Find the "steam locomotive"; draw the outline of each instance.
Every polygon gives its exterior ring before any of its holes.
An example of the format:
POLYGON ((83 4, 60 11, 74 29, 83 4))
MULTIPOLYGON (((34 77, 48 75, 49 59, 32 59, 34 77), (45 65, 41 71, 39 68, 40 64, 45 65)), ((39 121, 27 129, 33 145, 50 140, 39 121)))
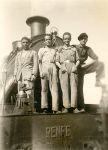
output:
MULTIPOLYGON (((16 103, 17 85, 13 81, 13 73, 14 69, 15 57, 17 53, 20 49, 20 45, 21 45, 20 41, 15 41, 11 44, 13 44, 13 49, 5 61, 3 65, 3 69, 4 69, 2 73, 3 77, 2 82, 4 83, 0 87, 1 89, 0 94, 0 98, 1 106, 0 111, 2 112, 0 118, 0 150, 106 150, 108 147, 108 138, 107 131, 108 127, 107 126, 108 118, 107 114, 108 112, 107 107, 108 109, 108 91, 102 86, 102 97, 100 105, 95 105, 89 104, 85 106, 87 113, 81 114, 41 114, 40 104, 41 98, 40 91, 41 93, 40 81, 40 77, 37 78, 35 85, 35 107, 37 113, 33 114, 19 114, 14 112, 14 110, 16 103), (101 130, 98 129, 101 127, 101 130)), ((46 32, 46 28, 49 24, 49 20, 47 18, 40 16, 33 16, 26 20, 27 25, 29 25, 31 29, 31 40, 32 42, 31 47, 38 52, 39 49, 44 46, 44 37, 46 32)), ((60 37, 56 36, 55 45, 53 46, 57 47, 63 45, 63 41, 60 37)), ((49 94, 49 98, 51 98, 50 93, 49 94)), ((60 98, 61 100, 61 93, 60 98)))

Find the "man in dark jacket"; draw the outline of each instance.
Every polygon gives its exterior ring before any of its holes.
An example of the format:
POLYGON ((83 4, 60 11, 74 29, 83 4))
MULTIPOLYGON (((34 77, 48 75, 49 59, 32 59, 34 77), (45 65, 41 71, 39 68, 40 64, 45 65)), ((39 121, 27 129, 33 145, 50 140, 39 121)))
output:
POLYGON ((84 106, 84 102, 83 89, 84 75, 89 73, 96 72, 96 81, 95 86, 101 86, 102 84, 100 80, 100 79, 104 77, 104 65, 102 61, 101 63, 98 59, 98 57, 90 47, 86 46, 86 44, 88 40, 88 35, 85 33, 81 33, 78 37, 78 39, 80 43, 79 45, 76 45, 77 51, 79 56, 80 62, 80 64, 78 70, 78 107, 80 111, 76 111, 76 113, 79 112, 83 112, 85 111, 84 106), (87 64, 85 62, 88 58, 89 56, 93 61, 91 63, 87 64))

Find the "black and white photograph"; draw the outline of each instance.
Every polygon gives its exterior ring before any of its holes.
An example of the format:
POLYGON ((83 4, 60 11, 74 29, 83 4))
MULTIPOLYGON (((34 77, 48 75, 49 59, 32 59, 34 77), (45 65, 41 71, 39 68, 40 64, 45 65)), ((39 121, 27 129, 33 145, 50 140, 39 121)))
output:
POLYGON ((0 0, 0 70, 0 150, 108 150, 108 40, 108 0, 0 0))

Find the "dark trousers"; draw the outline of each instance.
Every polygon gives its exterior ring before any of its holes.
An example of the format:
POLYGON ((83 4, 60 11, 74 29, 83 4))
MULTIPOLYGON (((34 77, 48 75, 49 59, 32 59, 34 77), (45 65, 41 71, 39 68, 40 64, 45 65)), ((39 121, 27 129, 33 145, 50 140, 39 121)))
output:
POLYGON ((84 98, 83 89, 84 79, 84 75, 87 74, 91 73, 96 72, 96 80, 99 80, 105 76, 104 69, 104 63, 99 61, 97 61, 92 63, 85 65, 87 66, 82 67, 84 66, 79 66, 78 71, 78 94, 77 105, 78 109, 83 109, 84 107, 84 98))

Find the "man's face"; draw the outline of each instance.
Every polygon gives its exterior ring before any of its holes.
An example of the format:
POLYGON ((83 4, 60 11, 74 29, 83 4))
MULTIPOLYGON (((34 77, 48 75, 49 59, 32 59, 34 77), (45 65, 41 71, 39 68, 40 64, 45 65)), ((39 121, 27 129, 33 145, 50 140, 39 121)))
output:
POLYGON ((29 48, 30 43, 27 39, 23 39, 21 42, 22 46, 23 49, 28 50, 29 48))
POLYGON ((45 38, 45 42, 46 46, 50 47, 52 45, 52 41, 51 36, 46 35, 45 38))
POLYGON ((84 38, 80 40, 80 44, 82 45, 86 45, 86 44, 88 40, 88 38, 84 38))
POLYGON ((64 35, 63 40, 64 44, 68 46, 70 45, 71 38, 70 35, 64 35))

